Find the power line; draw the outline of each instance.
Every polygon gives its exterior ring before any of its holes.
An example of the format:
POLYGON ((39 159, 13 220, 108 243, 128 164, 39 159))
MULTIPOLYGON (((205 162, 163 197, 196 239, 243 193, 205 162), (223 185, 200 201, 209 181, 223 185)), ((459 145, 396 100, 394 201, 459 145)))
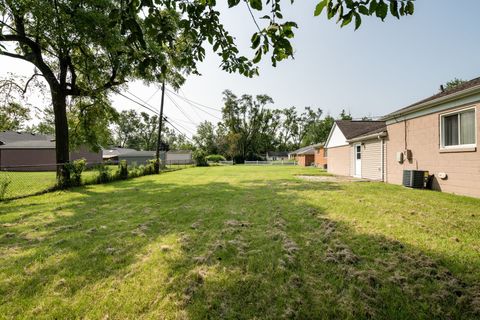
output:
POLYGON ((182 97, 178 95, 177 96, 181 98, 191 106, 195 108, 196 109, 200 110, 200 111, 205 113, 221 121, 222 119, 219 117, 207 111, 202 109, 191 102, 186 98, 182 97))
MULTIPOLYGON (((115 92, 121 96, 138 105, 152 112, 157 115, 159 114, 159 111, 157 111, 131 98, 120 92, 115 89, 111 89, 115 92)), ((127 92, 129 93, 128 90, 127 92)))
POLYGON ((209 109, 214 111, 221 112, 222 112, 222 110, 208 106, 205 105, 197 102, 193 100, 192 100, 180 95, 177 93, 167 88, 166 91, 167 91, 173 94, 186 101, 194 104, 201 107, 209 109))
POLYGON ((162 88, 157 88, 157 90, 144 102, 148 103, 161 89, 162 88))
MULTIPOLYGON (((138 105, 152 112, 157 115, 159 115, 159 112, 133 99, 114 89, 111 89, 115 92, 121 96, 138 105)), ((175 130, 185 137, 185 138, 191 142, 193 142, 190 138, 173 125, 170 121, 165 115, 162 119, 167 123, 175 130)), ((193 134, 191 131, 182 126, 177 123, 177 125, 181 127, 187 131, 193 134)), ((127 92, 135 97, 140 100, 143 101, 143 100, 128 91, 127 92)))
POLYGON ((167 117, 168 120, 171 121, 181 128, 190 133, 192 136, 196 134, 195 133, 181 124, 171 118, 169 118, 167 117))
POLYGON ((195 122, 176 102, 167 92, 166 94, 167 96, 177 109, 189 120, 193 122, 195 122))

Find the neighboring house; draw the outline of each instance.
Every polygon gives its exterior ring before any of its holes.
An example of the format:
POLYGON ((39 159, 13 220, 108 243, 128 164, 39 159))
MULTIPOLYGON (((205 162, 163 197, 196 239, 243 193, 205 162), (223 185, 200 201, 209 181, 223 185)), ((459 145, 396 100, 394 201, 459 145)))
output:
POLYGON ((166 158, 167 164, 189 164, 193 162, 192 157, 192 151, 190 150, 176 150, 171 151, 167 151, 166 158))
MULTIPOLYGON (((156 151, 138 151, 134 150, 129 152, 121 153, 117 156, 119 161, 123 161, 124 160, 126 161, 128 165, 147 165, 150 160, 154 160, 156 157, 156 151)), ((160 157, 161 161, 165 160, 165 151, 161 151, 160 153, 160 157)))
POLYGON ((383 118, 386 122, 388 133, 386 164, 387 168, 386 181, 390 183, 401 184, 403 169, 415 169, 429 171, 429 174, 434 175, 433 188, 438 190, 465 195, 480 197, 480 153, 477 145, 480 138, 480 77, 460 85, 450 90, 442 92, 404 108, 389 114, 383 118))
POLYGON ((365 121, 339 120, 334 123, 326 143, 326 147, 328 155, 328 172, 334 174, 384 181, 385 175, 385 152, 386 126, 384 121, 365 121))
MULTIPOLYGON (((56 157, 55 146, 55 141, 52 136, 19 132, 8 131, 4 131, 0 133, 0 168, 8 168, 9 170, 36 171, 42 171, 55 170, 56 157)), ((89 151, 85 146, 76 151, 70 153, 70 159, 73 160, 84 158, 90 163, 101 163, 102 159, 100 151, 97 153, 89 151)))
POLYGON ((108 161, 110 162, 117 163, 119 160, 118 155, 137 151, 134 149, 115 147, 111 148, 113 147, 102 150, 102 157, 104 161, 108 161))
POLYGON ((289 153, 285 151, 270 151, 266 153, 266 160, 269 161, 284 161, 289 159, 289 153))
POLYGON ((290 153, 289 154, 289 158, 293 158, 297 161, 299 166, 310 166, 314 165, 319 166, 323 168, 326 164, 325 155, 323 151, 323 144, 319 143, 301 148, 290 153))
POLYGON ((314 163, 316 167, 320 168, 327 169, 327 150, 324 146, 324 144, 318 144, 314 147, 315 151, 314 158, 314 163))
MULTIPOLYGON (((143 165, 147 164, 149 160, 152 160, 156 158, 156 151, 138 151, 133 149, 119 148, 112 148, 103 151, 103 157, 105 161, 111 161, 115 163, 122 160, 126 160, 128 164, 134 164, 143 165)), ((192 163, 192 151, 188 150, 173 150, 165 153, 165 151, 160 151, 160 157, 162 161, 166 160, 166 164, 188 164, 192 163)))

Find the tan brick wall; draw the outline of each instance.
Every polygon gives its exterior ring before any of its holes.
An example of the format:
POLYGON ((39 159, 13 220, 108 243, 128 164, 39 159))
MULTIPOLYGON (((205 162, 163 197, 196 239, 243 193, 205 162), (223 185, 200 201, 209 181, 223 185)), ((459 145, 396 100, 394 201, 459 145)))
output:
POLYGON ((328 172, 334 174, 339 175, 350 176, 351 155, 352 155, 351 151, 351 147, 348 145, 344 146, 332 148, 328 148, 328 172))
MULTIPOLYGON (((474 152, 440 153, 440 117, 441 113, 436 113, 412 119, 387 126, 388 132, 386 160, 387 172, 387 182, 397 184, 402 184, 403 169, 411 169, 426 170, 437 176, 439 172, 445 172, 448 176, 448 180, 435 179, 434 184, 435 188, 442 191, 459 194, 480 197, 480 153, 478 149, 474 152), (405 160, 404 164, 399 164, 396 160, 396 152, 411 149, 413 158, 411 161, 405 160)), ((480 141, 480 107, 476 105, 477 127, 477 147, 480 141)), ((453 109, 448 112, 456 110, 453 109)))
POLYGON ((314 164, 315 157, 314 155, 298 155, 297 157, 298 165, 301 166, 310 166, 313 162, 314 164))
POLYGON ((28 166, 32 166, 32 167, 12 168, 10 169, 14 170, 37 171, 51 170, 55 170, 56 166, 44 166, 34 167, 33 166, 55 164, 55 149, 2 149, 0 152, 0 166, 3 167, 28 166))
POLYGON ((316 167, 323 168, 327 163, 327 157, 325 157, 325 149, 322 147, 318 149, 315 149, 315 153, 314 158, 315 156, 314 162, 316 167))

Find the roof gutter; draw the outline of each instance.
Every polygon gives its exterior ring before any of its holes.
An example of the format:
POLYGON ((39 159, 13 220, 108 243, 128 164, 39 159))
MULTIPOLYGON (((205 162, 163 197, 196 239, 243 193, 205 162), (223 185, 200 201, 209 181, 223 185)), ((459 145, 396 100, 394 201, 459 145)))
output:
POLYGON ((358 142, 364 140, 376 139, 380 139, 387 136, 388 135, 387 131, 381 131, 383 132, 373 134, 356 137, 348 140, 346 141, 350 143, 354 142, 358 142))
POLYGON ((414 106, 410 109, 408 109, 391 113, 381 118, 384 121, 389 120, 412 113, 413 112, 424 110, 434 106, 452 101, 464 97, 468 96, 473 94, 480 93, 480 85, 447 95, 430 101, 427 101, 418 105, 414 106))

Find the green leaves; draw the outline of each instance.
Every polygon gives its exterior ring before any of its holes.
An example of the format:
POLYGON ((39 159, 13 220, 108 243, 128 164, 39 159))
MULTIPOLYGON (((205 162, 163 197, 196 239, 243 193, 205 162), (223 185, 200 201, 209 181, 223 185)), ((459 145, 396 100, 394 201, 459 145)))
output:
POLYGON ((331 0, 321 0, 317 5, 314 12, 314 16, 318 16, 322 13, 323 9, 327 6, 330 1, 331 0))
POLYGON ((349 25, 353 21, 355 21, 355 31, 361 26, 362 20, 362 16, 374 16, 384 21, 390 13, 393 17, 399 18, 402 16, 414 14, 414 0, 331 0, 321 0, 316 6, 314 12, 314 16, 319 16, 326 10, 328 20, 337 17, 337 23, 342 27, 349 25))
POLYGON ((262 2, 264 1, 260 0, 249 0, 249 3, 252 8, 256 10, 262 10, 262 2))
POLYGON ((376 16, 379 17, 383 22, 386 17, 388 13, 388 5, 382 0, 380 0, 376 8, 376 16))
POLYGON ((238 5, 240 1, 241 0, 228 0, 228 4, 229 8, 231 8, 238 5))

